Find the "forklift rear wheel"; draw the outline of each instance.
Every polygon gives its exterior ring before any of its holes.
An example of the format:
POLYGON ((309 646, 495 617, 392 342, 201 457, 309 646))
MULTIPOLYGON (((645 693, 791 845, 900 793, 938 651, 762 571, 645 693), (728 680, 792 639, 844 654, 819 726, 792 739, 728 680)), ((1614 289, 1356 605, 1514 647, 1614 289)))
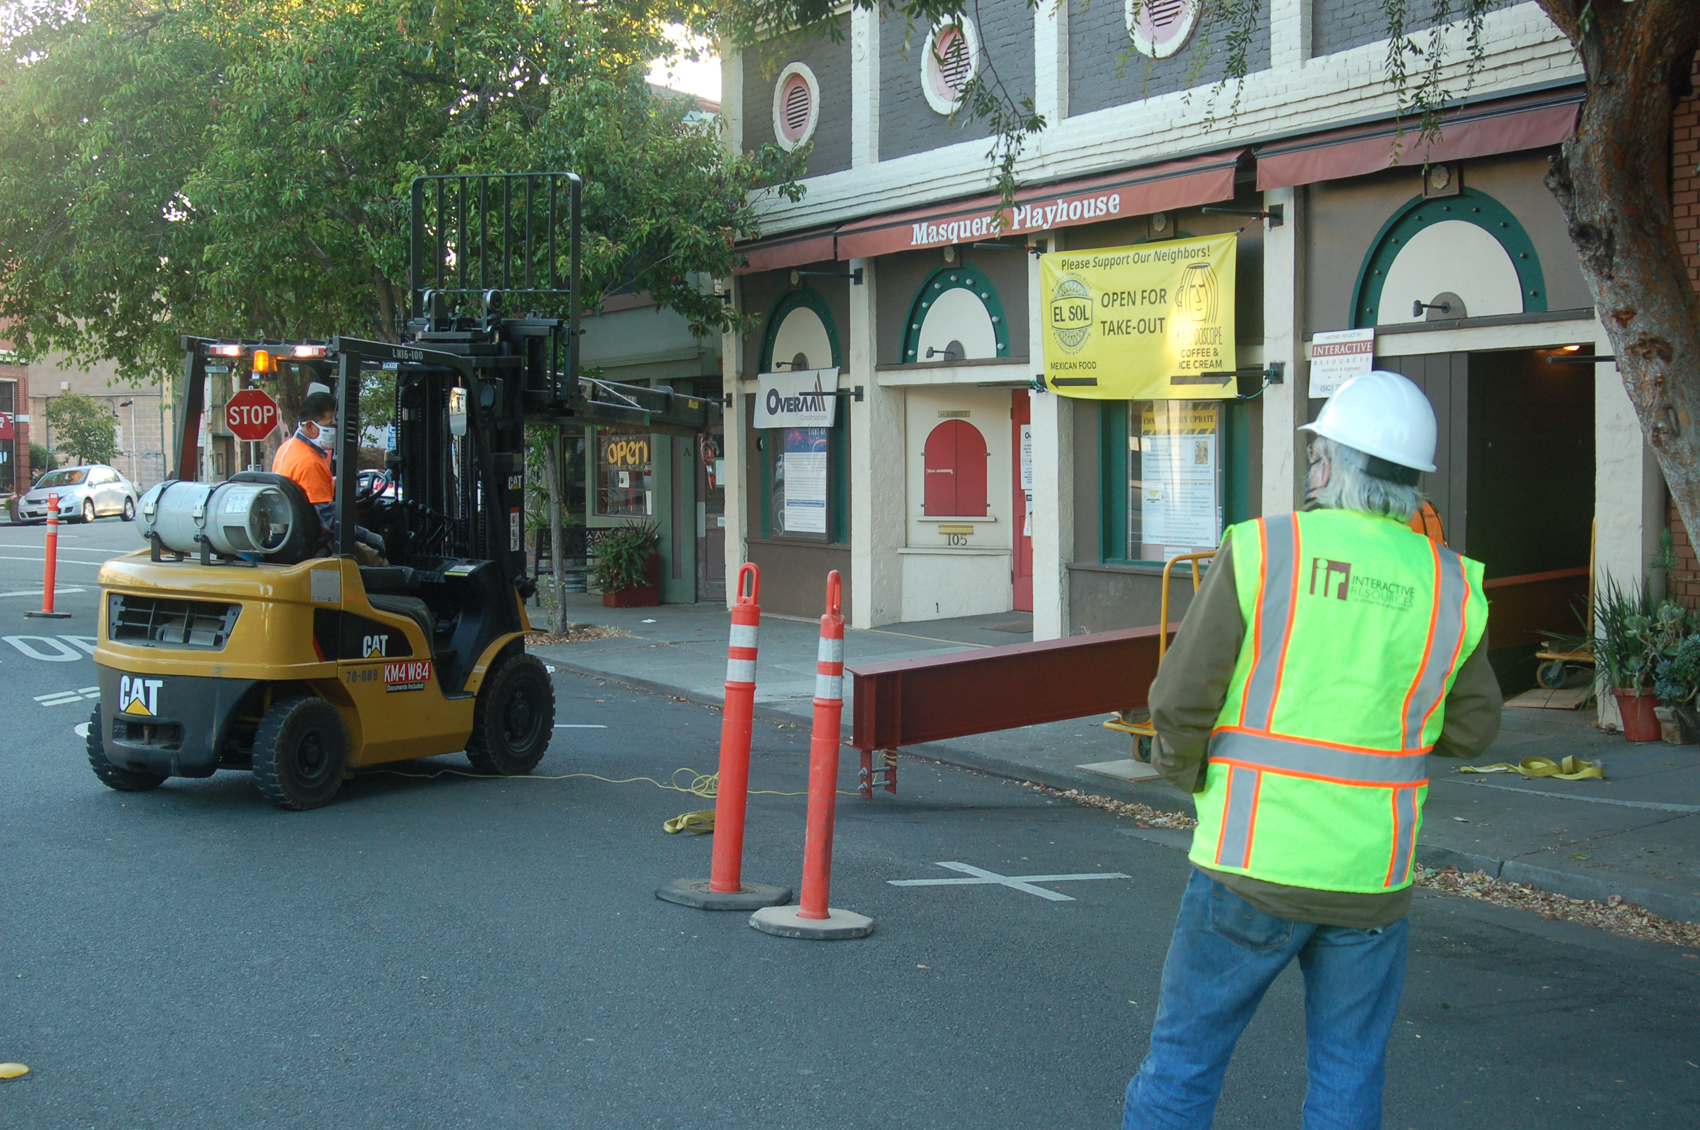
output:
POLYGON ((536 657, 522 652, 510 654, 486 678, 476 699, 473 729, 465 751, 471 764, 482 773, 507 776, 528 774, 543 759, 552 735, 555 708, 553 687, 544 664, 536 657))
POLYGON ((160 776, 119 767, 110 761, 104 752, 103 733, 100 710, 97 706, 91 716, 86 742, 87 756, 92 770, 100 781, 116 791, 125 792, 136 792, 147 791, 157 788, 167 778, 160 776))
POLYGON ((338 709, 326 700, 315 696, 292 696, 278 700, 265 713, 256 732, 252 761, 256 782, 262 795, 278 807, 300 811, 330 803, 339 789, 345 773, 348 756, 347 732, 338 709))
POLYGON ((1541 665, 1537 672, 1537 677, 1540 684, 1549 689, 1561 689, 1567 680, 1568 674, 1563 661, 1554 660, 1541 665))

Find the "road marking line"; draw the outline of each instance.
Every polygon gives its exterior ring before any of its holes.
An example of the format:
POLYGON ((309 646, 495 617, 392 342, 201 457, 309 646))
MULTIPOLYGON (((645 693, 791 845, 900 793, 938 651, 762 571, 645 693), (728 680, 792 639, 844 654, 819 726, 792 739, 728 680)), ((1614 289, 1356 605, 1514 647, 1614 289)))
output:
POLYGON ((73 731, 76 736, 86 739, 89 736, 90 722, 85 721, 73 727, 73 731))
MULTIPOLYGON (((78 561, 65 558, 60 558, 56 564, 63 565, 72 564, 98 568, 103 567, 106 561, 96 562, 78 561)), ((0 556, 0 560, 17 561, 22 561, 40 565, 45 564, 45 558, 29 558, 13 556, 0 556)))
POLYGON ((598 724, 561 724, 557 723, 553 728, 560 729, 607 729, 608 725, 598 724))
POLYGON ((1075 901, 1071 897, 1033 885, 1043 883, 1131 878, 1128 874, 1103 872, 1044 875, 1008 876, 955 861, 942 861, 936 865, 971 876, 967 878, 901 880, 887 880, 888 884, 907 887, 956 885, 1001 885, 1052 901, 1075 901))
MULTIPOLYGON (((42 588, 0 593, 0 598, 29 597, 38 597, 42 595, 42 588)), ((55 595, 61 595, 88 591, 81 587, 61 587, 55 586, 55 595)))

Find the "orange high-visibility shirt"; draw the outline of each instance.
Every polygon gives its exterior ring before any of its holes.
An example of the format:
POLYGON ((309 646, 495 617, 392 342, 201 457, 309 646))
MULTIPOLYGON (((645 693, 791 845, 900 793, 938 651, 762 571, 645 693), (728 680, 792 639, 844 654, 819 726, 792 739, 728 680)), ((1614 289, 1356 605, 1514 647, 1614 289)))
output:
POLYGON ((301 486, 311 504, 329 503, 334 500, 334 485, 331 473, 329 456, 298 436, 293 436, 279 448, 274 461, 273 472, 287 476, 301 486))
POLYGON ((1433 505, 1425 499, 1418 510, 1414 512, 1408 524, 1413 531, 1424 535, 1441 545, 1446 545, 1441 519, 1433 505))

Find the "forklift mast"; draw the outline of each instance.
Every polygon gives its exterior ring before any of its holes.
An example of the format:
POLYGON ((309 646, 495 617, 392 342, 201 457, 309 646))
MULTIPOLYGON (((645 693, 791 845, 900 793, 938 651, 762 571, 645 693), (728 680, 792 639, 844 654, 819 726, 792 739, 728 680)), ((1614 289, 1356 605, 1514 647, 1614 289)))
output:
MULTIPOLYGON (((396 495, 381 532, 397 565, 451 561, 496 561, 505 580, 525 587, 526 423, 590 425, 689 435, 711 426, 720 407, 715 400, 585 377, 580 373, 581 178, 571 172, 423 175, 412 183, 408 316, 394 343, 339 336, 326 345, 270 348, 323 350, 322 370, 334 379, 339 405, 335 499, 338 556, 354 556, 361 436, 374 421, 361 421, 359 393, 365 374, 389 372, 396 387, 390 418, 397 438, 386 465, 396 495)), ((180 441, 179 477, 193 478, 204 374, 209 360, 250 355, 255 348, 186 337, 186 409, 180 441)))

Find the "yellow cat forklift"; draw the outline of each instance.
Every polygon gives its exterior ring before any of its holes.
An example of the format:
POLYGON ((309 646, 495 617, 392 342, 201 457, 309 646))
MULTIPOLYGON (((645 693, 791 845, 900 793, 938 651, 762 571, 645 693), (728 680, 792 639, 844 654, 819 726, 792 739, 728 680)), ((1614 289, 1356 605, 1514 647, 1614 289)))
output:
POLYGON ((156 485, 141 499, 138 528, 148 545, 104 566, 96 661, 102 698, 88 726, 87 755, 96 777, 120 792, 153 790, 170 777, 208 777, 220 769, 252 771, 262 795, 281 808, 303 810, 326 804, 357 768, 462 751, 480 772, 528 774, 544 756, 553 733, 554 693, 546 668, 522 646, 530 627, 523 603, 535 589, 524 554, 526 423, 588 424, 691 435, 708 427, 711 400, 581 378, 579 367, 580 178, 570 172, 421 177, 412 186, 410 305, 396 343, 337 337, 326 343, 229 342, 185 337, 185 411, 181 420, 179 478, 156 485), (282 365, 332 387, 338 399, 333 504, 316 509, 289 478, 250 469, 216 485, 193 481, 207 372, 261 381, 282 365), (380 474, 360 475, 360 387, 386 372, 394 381, 394 445, 380 474), (384 565, 361 564, 354 547, 359 528, 382 538, 384 565))

